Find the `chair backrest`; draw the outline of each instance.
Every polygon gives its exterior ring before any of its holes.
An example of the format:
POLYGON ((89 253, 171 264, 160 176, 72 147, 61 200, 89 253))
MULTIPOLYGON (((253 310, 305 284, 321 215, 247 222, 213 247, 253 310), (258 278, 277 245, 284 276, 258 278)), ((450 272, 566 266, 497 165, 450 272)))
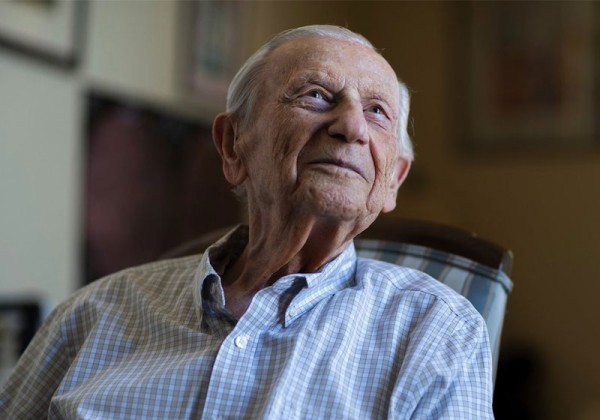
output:
POLYGON ((511 275, 513 256, 512 252, 494 243, 479 237, 476 233, 456 227, 427 221, 404 219, 378 219, 360 237, 419 245, 467 258, 481 264, 504 272, 507 276, 511 275))
POLYGON ((495 379, 499 355, 500 341, 508 294, 512 291, 512 282, 509 277, 511 272, 513 257, 512 252, 479 237, 473 233, 454 227, 427 222, 407 220, 403 220, 379 222, 363 233, 355 242, 356 249, 359 256, 371 258, 417 269, 426 273, 440 281, 467 298, 480 313, 485 320, 488 330, 493 359, 493 374, 495 379))
MULTIPOLYGON (((378 221, 355 240, 355 245, 358 255, 420 270, 437 279, 468 299, 485 319, 489 333, 493 359, 493 371, 495 379, 499 353, 500 340, 507 298, 512 288, 510 277, 513 258, 512 252, 482 238, 471 232, 459 228, 428 222, 402 219, 378 221)), ((162 258, 170 258, 200 253, 232 228, 228 227, 216 230, 184 244, 165 254, 162 258)))

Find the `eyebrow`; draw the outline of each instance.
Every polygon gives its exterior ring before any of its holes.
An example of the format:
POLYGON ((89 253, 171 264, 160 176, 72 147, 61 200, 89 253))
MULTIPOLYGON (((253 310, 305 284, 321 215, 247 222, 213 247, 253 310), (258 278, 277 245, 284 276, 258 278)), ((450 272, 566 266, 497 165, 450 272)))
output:
POLYGON ((307 73, 297 76, 290 80, 289 84, 290 88, 294 89, 300 87, 311 84, 321 86, 325 88, 331 88, 331 84, 327 81, 334 79, 323 74, 319 74, 319 72, 310 72, 312 73, 307 73))
POLYGON ((306 72, 292 77, 287 80, 284 92, 283 93, 282 100, 286 101, 291 101, 297 92, 304 87, 308 85, 315 85, 320 86, 329 91, 333 90, 331 84, 326 82, 325 77, 323 77, 323 72, 313 71, 315 72, 306 72))
POLYGON ((370 100, 375 100, 381 102, 385 104, 391 108, 391 110, 394 110, 393 105, 393 103, 388 96, 383 96, 377 93, 372 93, 369 95, 365 97, 370 100))

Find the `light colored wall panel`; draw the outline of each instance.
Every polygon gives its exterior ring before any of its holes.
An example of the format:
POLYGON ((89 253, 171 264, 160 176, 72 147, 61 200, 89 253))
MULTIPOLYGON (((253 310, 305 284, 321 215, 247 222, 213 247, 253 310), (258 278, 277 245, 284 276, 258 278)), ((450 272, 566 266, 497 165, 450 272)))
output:
POLYGON ((79 189, 81 177, 79 171, 80 146, 79 139, 82 110, 76 82, 68 73, 9 54, 0 54, 0 294, 34 293, 48 299, 51 304, 62 300, 73 290, 77 282, 78 268, 79 189))

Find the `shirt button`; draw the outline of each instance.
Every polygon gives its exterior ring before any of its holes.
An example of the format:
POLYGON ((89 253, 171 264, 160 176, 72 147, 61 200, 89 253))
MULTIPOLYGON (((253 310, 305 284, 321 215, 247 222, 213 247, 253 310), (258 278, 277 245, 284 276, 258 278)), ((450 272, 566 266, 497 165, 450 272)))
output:
POLYGON ((249 338, 248 336, 244 335, 243 335, 235 338, 234 342, 237 348, 243 349, 247 346, 249 338))

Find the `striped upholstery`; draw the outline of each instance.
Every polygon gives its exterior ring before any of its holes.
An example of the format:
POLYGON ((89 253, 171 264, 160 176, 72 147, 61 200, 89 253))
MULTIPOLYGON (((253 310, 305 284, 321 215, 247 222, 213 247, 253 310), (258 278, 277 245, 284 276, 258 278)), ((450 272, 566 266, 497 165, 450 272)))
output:
POLYGON ((375 259, 420 270, 432 276, 467 298, 481 314, 485 320, 488 328, 491 348, 493 353, 494 373, 495 377, 498 358, 500 339, 507 297, 512 288, 512 283, 505 273, 480 264, 466 258, 421 246, 380 240, 364 239, 355 239, 355 245, 358 256, 375 259))

